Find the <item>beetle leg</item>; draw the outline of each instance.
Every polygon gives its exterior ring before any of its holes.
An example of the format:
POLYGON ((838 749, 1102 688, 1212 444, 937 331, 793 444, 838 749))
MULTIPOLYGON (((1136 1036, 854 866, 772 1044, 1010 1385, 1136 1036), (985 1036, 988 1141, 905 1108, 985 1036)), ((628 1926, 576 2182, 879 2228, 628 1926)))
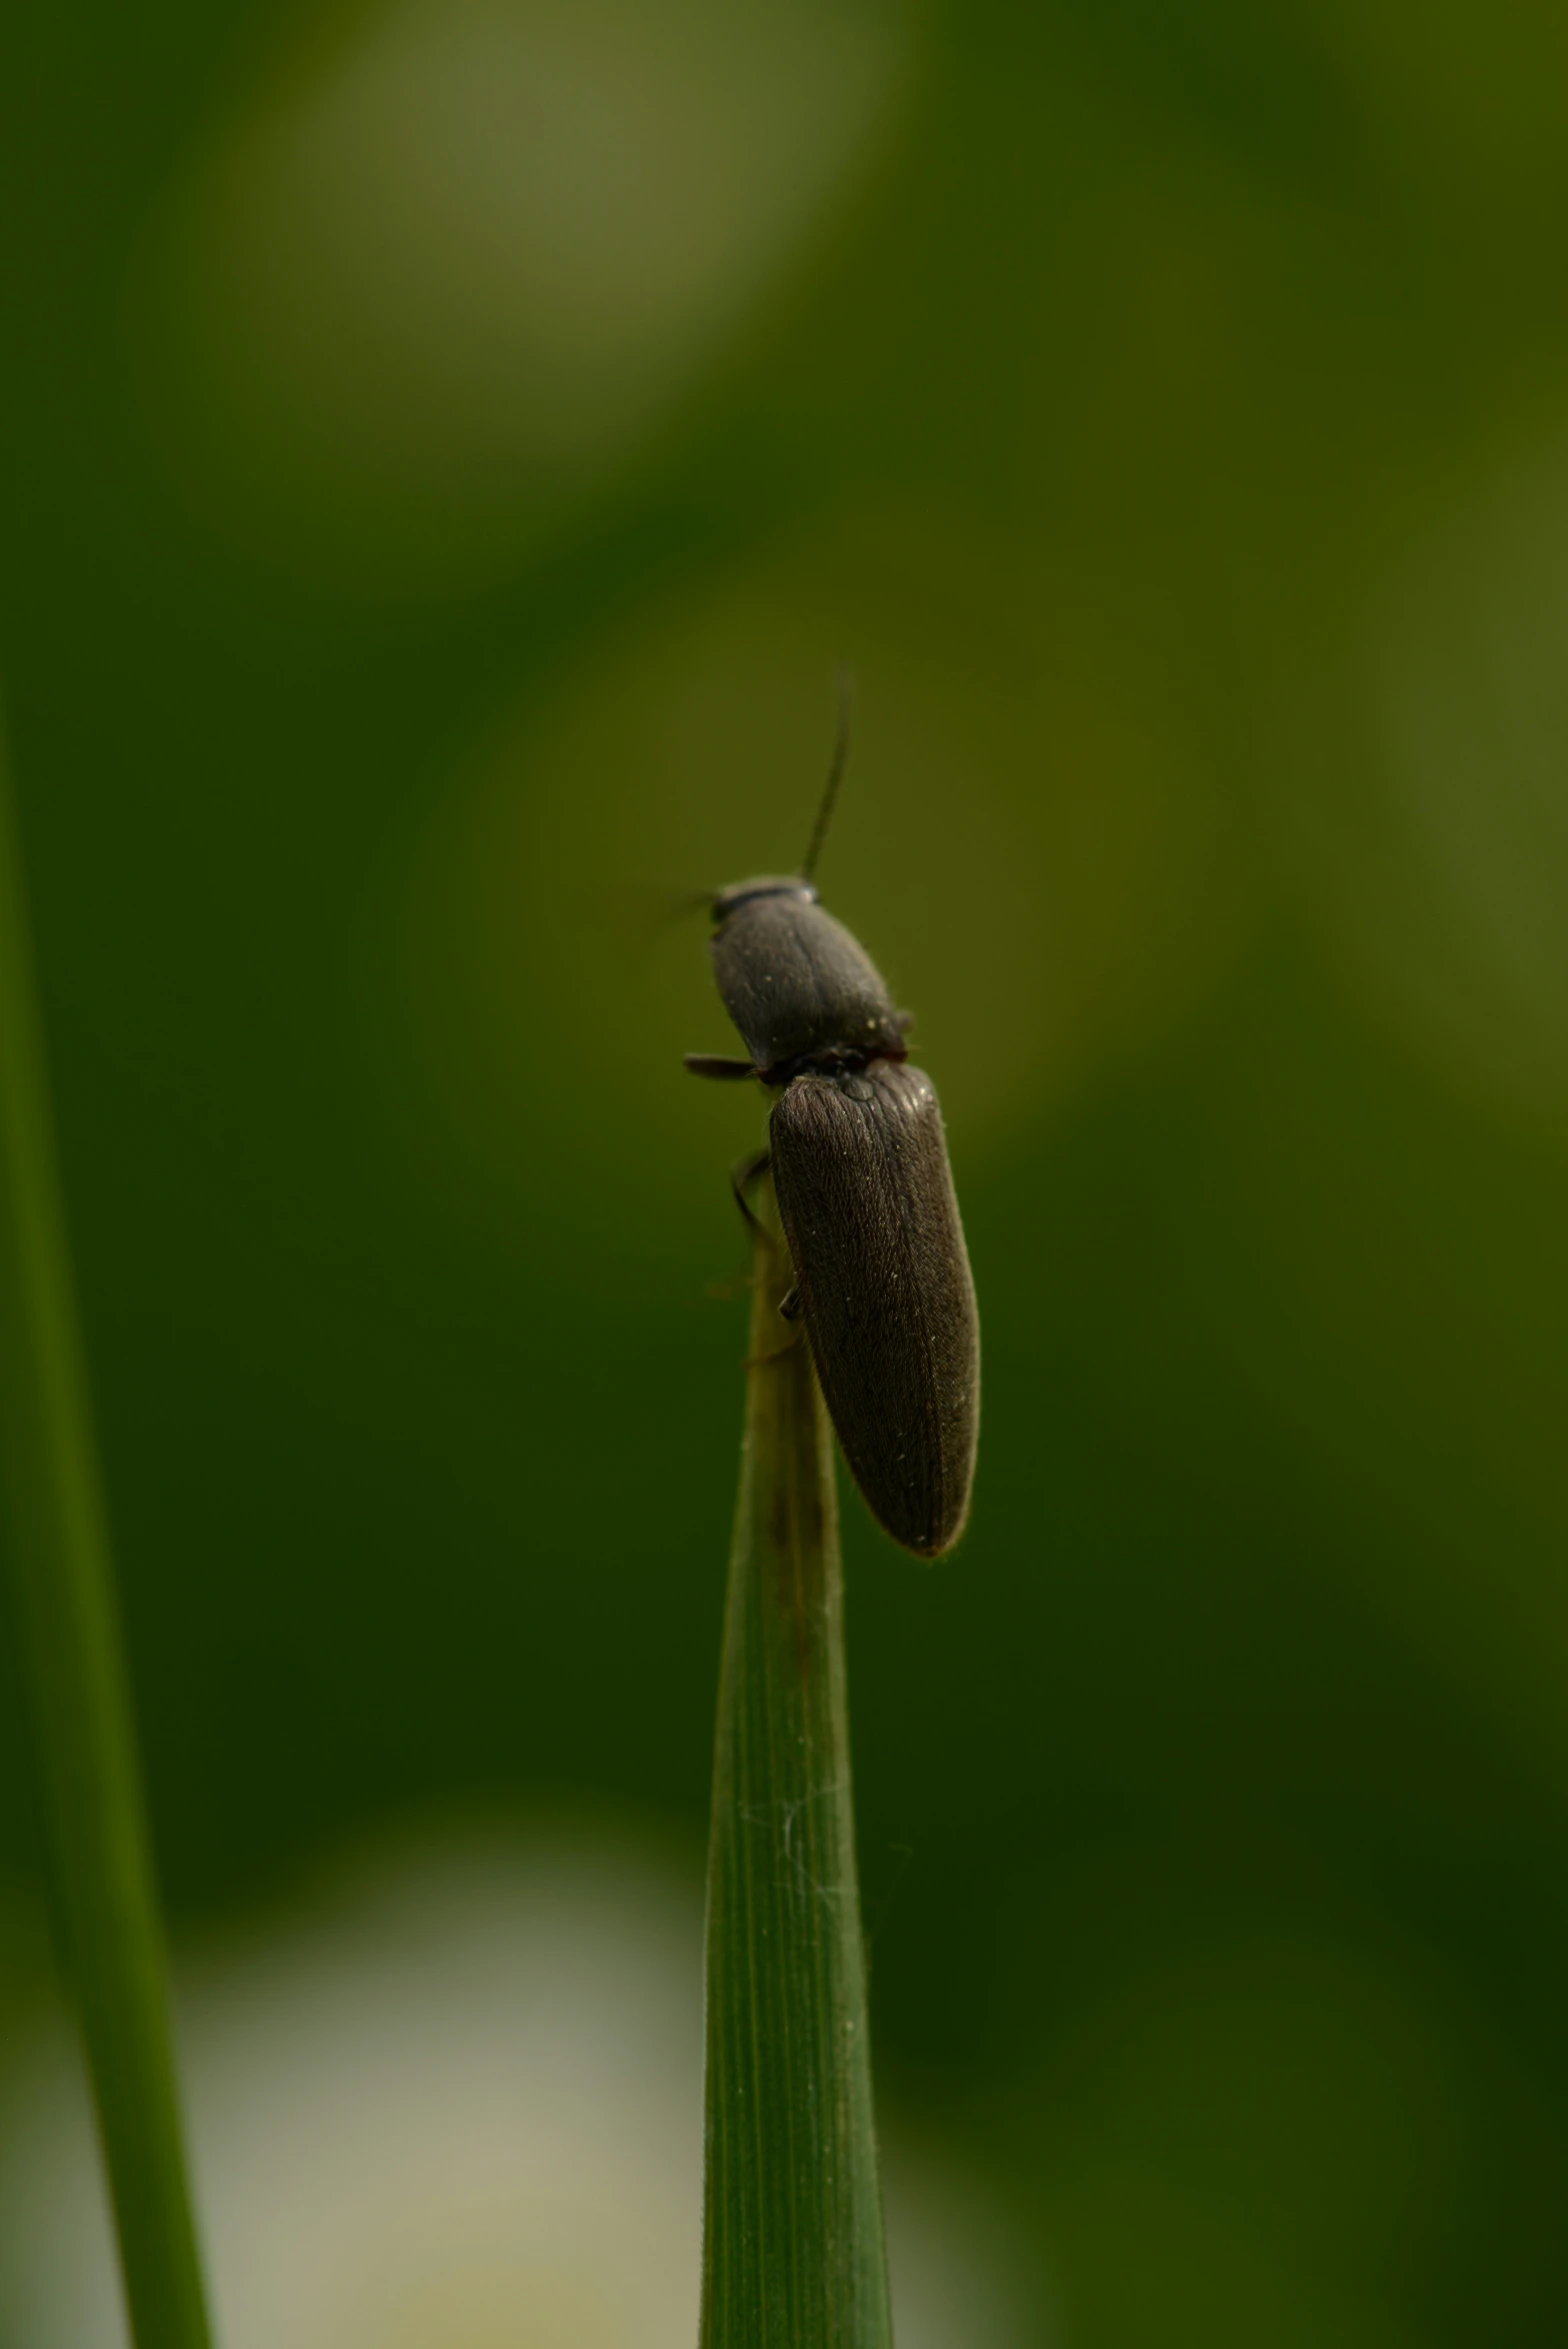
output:
POLYGON ((759 1177, 768 1170, 770 1162, 770 1154, 765 1149, 738 1161, 732 1169, 730 1178, 732 1191, 743 1218, 753 1233, 761 1235, 764 1228, 749 1206, 746 1194, 759 1177))
POLYGON ((778 1306, 782 1317, 791 1322, 798 1320, 803 1309, 797 1285, 792 1284, 778 1306))
POLYGON ((701 1077, 723 1081, 740 1081, 754 1076, 759 1072, 751 1061, 716 1055, 693 1053, 684 1056, 684 1065, 689 1072, 701 1077))
POLYGON ((804 1335, 803 1329, 797 1327, 782 1346, 765 1353, 746 1358, 743 1367, 749 1369, 782 1360, 794 1352, 802 1342, 804 1335))

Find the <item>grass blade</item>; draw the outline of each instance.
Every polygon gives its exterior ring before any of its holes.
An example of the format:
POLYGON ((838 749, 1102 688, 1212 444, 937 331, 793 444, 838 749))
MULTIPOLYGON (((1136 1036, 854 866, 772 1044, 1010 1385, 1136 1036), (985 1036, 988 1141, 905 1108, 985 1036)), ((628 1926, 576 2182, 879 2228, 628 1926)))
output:
POLYGON ((18 1630, 34 1720, 58 1931, 80 2014, 115 2214, 130 2321, 138 2349, 207 2349, 209 2334, 186 2183, 167 2011, 164 1960, 116 1614, 37 1018, 19 853, 0 744, 0 1412, 18 1630))
POLYGON ((744 1445, 721 1665, 708 1890, 706 2172, 701 2349, 891 2349, 891 2328, 874 2130, 864 1962, 854 1848, 838 1529, 831 1433, 805 1342, 790 1343, 778 1307, 792 1274, 771 1208, 758 1244, 744 1445))

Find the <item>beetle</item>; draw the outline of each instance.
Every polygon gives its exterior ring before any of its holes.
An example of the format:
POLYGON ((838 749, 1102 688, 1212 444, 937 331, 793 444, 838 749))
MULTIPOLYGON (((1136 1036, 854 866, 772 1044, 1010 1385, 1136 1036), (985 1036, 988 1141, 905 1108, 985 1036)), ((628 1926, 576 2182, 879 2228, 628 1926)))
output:
POLYGON ((969 1511, 979 1416, 979 1317, 938 1101, 929 1077, 909 1063, 904 1015, 863 947, 819 902, 813 875, 842 777, 847 749, 847 704, 841 693, 838 740, 806 857, 798 874, 757 876, 722 889, 713 897, 711 952, 719 993, 747 1049, 747 1059, 690 1053, 684 1065, 695 1075, 722 1080, 759 1079, 771 1096, 767 1148, 732 1178, 743 1213, 748 1182, 770 1169, 795 1280, 781 1311, 802 1322, 828 1409, 855 1481, 874 1516, 894 1539, 919 1556, 938 1557, 959 1539, 969 1511))

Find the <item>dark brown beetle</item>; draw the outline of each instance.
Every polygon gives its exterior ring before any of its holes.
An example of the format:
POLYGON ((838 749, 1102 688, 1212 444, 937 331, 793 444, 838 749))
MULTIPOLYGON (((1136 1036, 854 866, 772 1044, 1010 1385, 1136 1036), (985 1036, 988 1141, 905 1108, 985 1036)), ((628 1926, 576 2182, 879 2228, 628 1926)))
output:
POLYGON ((894 1539, 921 1556, 937 1556, 956 1543, 967 1517, 978 1433, 979 1337, 976 1303, 936 1094, 925 1074, 908 1064, 904 1017, 862 946, 819 903, 811 878, 843 769, 846 733, 842 711, 838 746, 808 855, 799 875, 758 877, 716 895, 711 949, 719 992, 751 1056, 745 1060, 690 1054, 685 1065, 702 1077, 759 1079, 772 1093, 768 1150, 736 1175, 736 1192, 770 1166, 795 1278, 783 1312, 802 1317, 827 1405, 852 1473, 874 1515, 894 1539))

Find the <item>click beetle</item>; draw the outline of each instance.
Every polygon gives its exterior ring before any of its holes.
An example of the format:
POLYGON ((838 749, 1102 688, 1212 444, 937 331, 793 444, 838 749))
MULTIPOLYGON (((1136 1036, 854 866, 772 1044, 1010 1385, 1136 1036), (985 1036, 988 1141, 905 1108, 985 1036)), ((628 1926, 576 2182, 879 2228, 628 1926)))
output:
POLYGON ((711 953, 719 992, 750 1057, 686 1056, 692 1073, 720 1079, 758 1078, 771 1094, 767 1151, 749 1164, 736 1188, 770 1168, 795 1280, 782 1311, 802 1320, 830 1416, 859 1490, 883 1528, 908 1550, 932 1558, 953 1547, 967 1518, 978 1434, 979 1334, 976 1301, 935 1089, 907 1057, 907 1021, 859 941, 820 905, 812 877, 843 771, 848 733, 841 701, 838 743, 808 852, 799 874, 749 878, 713 897, 711 953))

